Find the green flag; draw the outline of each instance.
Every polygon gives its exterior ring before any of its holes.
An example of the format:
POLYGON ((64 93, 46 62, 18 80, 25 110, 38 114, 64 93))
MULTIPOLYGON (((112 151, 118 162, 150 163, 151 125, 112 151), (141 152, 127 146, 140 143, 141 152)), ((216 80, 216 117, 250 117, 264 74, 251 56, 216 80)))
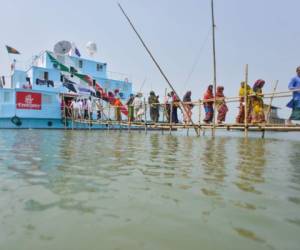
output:
POLYGON ((48 52, 47 53, 48 57, 49 55, 50 61, 54 64, 56 64, 59 70, 66 72, 70 72, 69 68, 63 64, 61 63, 54 57, 48 52))

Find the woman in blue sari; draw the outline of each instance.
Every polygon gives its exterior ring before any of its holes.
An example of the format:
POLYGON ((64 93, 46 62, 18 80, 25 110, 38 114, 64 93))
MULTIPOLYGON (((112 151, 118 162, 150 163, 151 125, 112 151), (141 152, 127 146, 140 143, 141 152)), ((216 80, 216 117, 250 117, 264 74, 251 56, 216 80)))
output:
POLYGON ((287 104, 287 107, 292 108, 292 112, 290 117, 288 121, 288 123, 291 123, 291 120, 300 120, 300 66, 296 69, 297 75, 294 77, 293 77, 289 84, 288 88, 291 90, 295 90, 293 93, 293 97, 291 101, 287 104), (297 90, 299 91, 296 91, 297 90))

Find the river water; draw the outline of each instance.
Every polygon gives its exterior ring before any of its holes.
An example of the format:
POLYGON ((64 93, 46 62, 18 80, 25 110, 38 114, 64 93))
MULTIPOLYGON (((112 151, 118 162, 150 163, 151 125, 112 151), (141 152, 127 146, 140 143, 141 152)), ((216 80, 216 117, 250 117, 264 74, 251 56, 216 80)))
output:
POLYGON ((292 139, 284 139, 285 135, 278 139, 242 138, 230 135, 219 136, 214 139, 207 135, 203 137, 187 136, 178 134, 144 133, 136 132, 90 131, 0 130, 0 249, 26 249, 30 250, 61 249, 79 250, 88 249, 168 249, 173 250, 180 249, 299 249, 300 240, 300 140, 289 134, 292 139))

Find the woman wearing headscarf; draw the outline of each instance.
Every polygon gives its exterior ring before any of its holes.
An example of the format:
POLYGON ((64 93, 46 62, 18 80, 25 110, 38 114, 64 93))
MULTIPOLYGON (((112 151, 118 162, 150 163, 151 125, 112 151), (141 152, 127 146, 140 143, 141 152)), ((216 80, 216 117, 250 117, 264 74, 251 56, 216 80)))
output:
POLYGON ((130 96, 127 102, 126 103, 128 110, 128 121, 130 122, 134 121, 134 109, 133 104, 134 98, 135 98, 133 94, 130 94, 130 96))
POLYGON ((122 119, 121 112, 121 108, 122 104, 118 96, 115 100, 114 104, 115 112, 115 120, 117 121, 121 121, 122 119))
POLYGON ((214 111, 213 106, 214 101, 212 99, 214 98, 213 91, 213 85, 209 85, 204 95, 204 99, 203 97, 204 102, 203 102, 205 113, 205 119, 203 121, 206 123, 211 123, 213 120, 214 111))
POLYGON ((172 123, 179 123, 177 111, 180 104, 178 96, 176 95, 174 91, 171 91, 172 105, 172 123))
POLYGON ((225 97, 223 91, 224 93, 224 87, 222 86, 218 86, 216 92, 216 109, 218 112, 217 121, 219 124, 225 121, 227 112, 228 112, 228 108, 225 101, 225 97))
POLYGON ((183 111, 183 120, 185 124, 187 124, 191 122, 192 110, 192 109, 194 105, 190 102, 192 102, 191 97, 191 93, 192 95, 191 91, 187 91, 183 98, 183 101, 185 109, 183 111))
POLYGON ((260 79, 256 81, 253 87, 253 92, 254 96, 251 97, 251 122, 254 123, 260 123, 265 122, 264 105, 263 98, 262 89, 265 83, 265 81, 261 79, 260 79))
POLYGON ((156 96, 155 92, 153 91, 151 91, 148 99, 148 103, 150 106, 150 116, 152 121, 154 122, 158 122, 159 118, 159 96, 156 96))
POLYGON ((164 114, 165 112, 167 122, 169 123, 171 118, 171 103, 170 105, 171 99, 171 95, 172 94, 168 93, 167 94, 164 98, 163 103, 164 101, 164 114))
MULTIPOLYGON (((245 90, 247 96, 251 95, 252 93, 251 87, 247 84, 247 86, 244 85, 246 85, 245 82, 241 82, 241 86, 239 90, 239 96, 240 100, 239 111, 238 115, 236 118, 236 123, 244 123, 245 119, 245 90)), ((247 100, 247 119, 249 123, 251 121, 250 106, 250 97, 248 97, 247 100)))

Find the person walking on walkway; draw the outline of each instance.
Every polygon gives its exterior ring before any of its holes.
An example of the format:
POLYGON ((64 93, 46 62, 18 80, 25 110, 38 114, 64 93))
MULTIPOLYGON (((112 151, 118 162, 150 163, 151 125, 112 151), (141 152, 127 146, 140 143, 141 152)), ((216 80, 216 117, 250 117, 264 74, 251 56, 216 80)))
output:
POLYGON ((265 122, 264 106, 264 102, 263 97, 262 90, 265 84, 265 81, 261 79, 260 79, 256 81, 253 87, 253 96, 251 96, 251 123, 261 123, 265 122))
POLYGON ((128 110, 128 121, 130 122, 134 121, 134 105, 133 107, 134 95, 132 94, 130 94, 130 96, 126 103, 128 110))
POLYGON ((191 91, 187 91, 183 98, 183 101, 185 109, 183 111, 183 121, 185 124, 189 124, 191 122, 192 110, 194 106, 192 102, 191 97, 192 92, 191 91))
POLYGON ((216 96, 216 110, 218 111, 217 120, 218 124, 222 124, 220 123, 225 122, 227 111, 228 113, 228 108, 225 101, 224 91, 224 87, 223 86, 219 86, 217 87, 216 96))
POLYGON ((300 120, 300 65, 296 70, 297 75, 291 79, 291 80, 288 86, 289 90, 293 90, 293 97, 291 101, 286 106, 292 109, 292 111, 291 115, 288 120, 288 124, 291 124, 291 121, 294 120, 300 120))
POLYGON ((205 119, 203 121, 206 123, 211 123, 213 120, 214 112, 213 105, 214 101, 212 99, 214 98, 213 91, 213 85, 209 85, 204 95, 204 104, 203 102, 205 113, 205 119))
POLYGON ((150 106, 150 116, 152 121, 156 123, 158 122, 159 118, 159 96, 156 96, 155 92, 153 91, 151 91, 148 99, 148 103, 150 106))
POLYGON ((245 121, 245 106, 246 102, 245 101, 245 92, 246 90, 247 100, 247 121, 249 122, 251 121, 250 106, 250 99, 249 95, 253 94, 252 93, 252 90, 248 83, 246 87, 245 84, 246 86, 245 82, 241 82, 241 86, 239 90, 239 95, 240 101, 239 108, 239 112, 236 118, 236 123, 244 123, 245 121))

